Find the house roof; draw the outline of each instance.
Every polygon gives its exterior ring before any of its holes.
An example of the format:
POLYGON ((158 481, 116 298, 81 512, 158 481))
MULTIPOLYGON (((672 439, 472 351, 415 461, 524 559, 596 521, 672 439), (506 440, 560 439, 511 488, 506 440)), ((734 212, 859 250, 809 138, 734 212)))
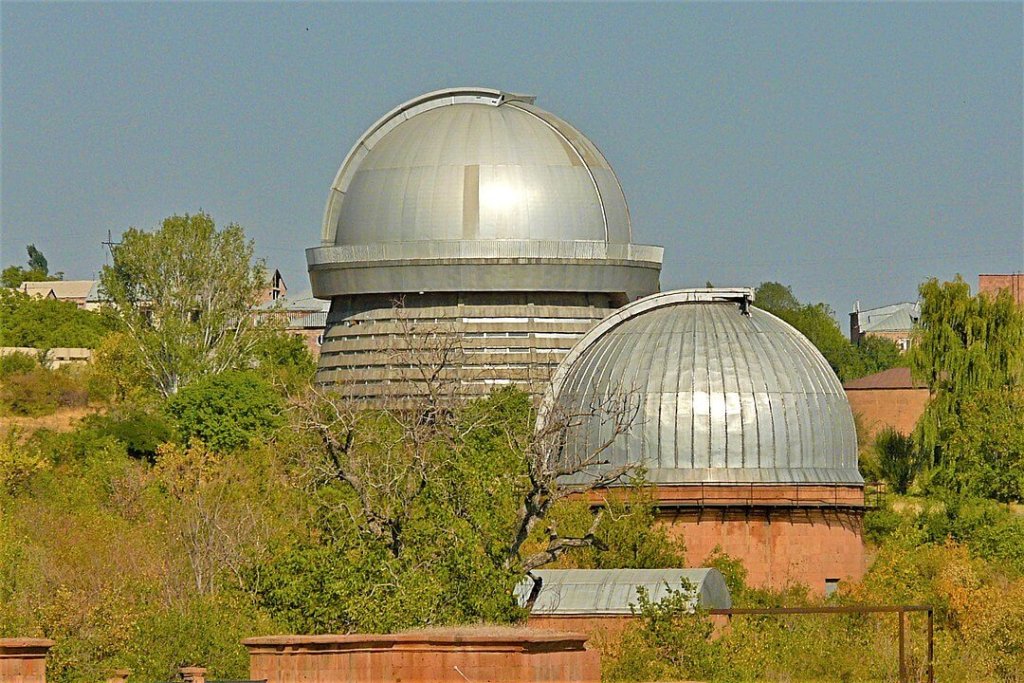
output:
POLYGON ((21 290, 30 296, 49 297, 51 292, 57 300, 79 299, 86 300, 90 293, 97 285, 97 280, 57 280, 55 281, 27 281, 22 283, 21 290))
POLYGON ((910 367, 897 367, 845 382, 842 387, 847 390, 899 389, 926 389, 927 385, 923 381, 913 379, 910 367))
POLYGON ((902 302, 872 309, 865 309, 856 312, 860 332, 897 332, 910 331, 920 317, 920 304, 916 302, 902 302))

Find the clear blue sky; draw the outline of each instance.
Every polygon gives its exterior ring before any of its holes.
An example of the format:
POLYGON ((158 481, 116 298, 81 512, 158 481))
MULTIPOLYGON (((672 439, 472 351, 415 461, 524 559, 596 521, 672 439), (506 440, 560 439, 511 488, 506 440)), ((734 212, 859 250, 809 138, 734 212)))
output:
POLYGON ((219 222, 239 222, 255 238, 258 252, 283 272, 292 291, 307 289, 303 248, 317 243, 327 189, 347 150, 362 131, 391 107, 421 92, 454 85, 479 85, 535 94, 539 105, 571 121, 599 145, 617 171, 631 208, 636 241, 666 246, 663 287, 750 284, 770 279, 792 284, 800 299, 829 302, 843 319, 857 298, 866 306, 914 298, 921 279, 962 274, 975 286, 977 273, 1024 270, 1022 4, 925 3, 775 4, 24 4, 2 2, 2 113, 2 235, 0 264, 23 263, 25 243, 34 242, 67 277, 92 277, 104 261, 100 240, 129 226, 154 227, 170 213, 206 210, 219 222))

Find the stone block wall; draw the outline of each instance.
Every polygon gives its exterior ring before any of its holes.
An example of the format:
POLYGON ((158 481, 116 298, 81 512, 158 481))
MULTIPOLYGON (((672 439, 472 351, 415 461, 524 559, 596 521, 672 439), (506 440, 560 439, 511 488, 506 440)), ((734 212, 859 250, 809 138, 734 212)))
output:
POLYGON ((586 635, 532 629, 491 627, 433 630, 384 635, 269 636, 243 640, 250 653, 250 678, 275 683, 363 683, 393 681, 407 683, 522 682, 549 683, 564 682, 597 683, 600 679, 600 654, 585 648, 586 635))

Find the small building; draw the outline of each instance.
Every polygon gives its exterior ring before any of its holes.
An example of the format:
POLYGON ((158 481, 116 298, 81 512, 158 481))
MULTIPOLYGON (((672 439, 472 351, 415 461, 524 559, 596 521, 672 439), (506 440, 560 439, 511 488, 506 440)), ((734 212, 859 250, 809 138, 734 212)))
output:
POLYGON ((871 309, 860 310, 859 301, 854 311, 850 313, 850 342, 858 345, 865 336, 872 336, 888 339, 898 344, 901 350, 905 351, 910 348, 914 326, 920 318, 920 304, 916 302, 902 302, 871 309))
POLYGON ((303 338, 309 351, 314 359, 319 358, 330 302, 314 298, 311 291, 307 290, 293 297, 281 296, 275 299, 268 299, 259 307, 269 315, 279 314, 283 316, 284 332, 303 338))
POLYGON ((53 281, 24 281, 18 289, 30 296, 41 298, 47 298, 74 303, 80 308, 88 310, 96 310, 101 306, 102 302, 99 292, 99 280, 57 280, 53 281))
POLYGON ((995 294, 1004 290, 1008 290, 1011 294, 1018 305, 1024 306, 1024 273, 1019 272, 1011 274, 979 274, 979 293, 995 294))
POLYGON ((529 608, 527 625, 534 628, 586 633, 597 646, 621 637, 622 631, 635 620, 642 590, 653 604, 670 596, 672 591, 683 592, 686 596, 688 609, 727 609, 732 606, 731 597, 723 575, 714 568, 691 568, 687 569, 590 569, 534 570, 517 587, 516 596, 521 606, 529 608))
POLYGON ((843 386, 852 410, 866 430, 869 441, 873 441, 876 435, 882 430, 890 427, 904 434, 911 434, 929 401, 930 393, 923 381, 913 379, 910 368, 897 367, 846 382, 843 386))

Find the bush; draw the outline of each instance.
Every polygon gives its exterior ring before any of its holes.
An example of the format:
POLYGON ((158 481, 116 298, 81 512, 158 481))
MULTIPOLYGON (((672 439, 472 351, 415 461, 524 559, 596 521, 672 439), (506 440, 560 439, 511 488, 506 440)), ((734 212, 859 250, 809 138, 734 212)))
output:
POLYGON ((4 378, 10 375, 30 372, 36 368, 38 364, 36 359, 31 355, 21 352, 16 352, 0 356, 0 379, 4 378))
POLYGON ((230 371, 200 379, 182 388, 168 403, 168 410, 175 419, 183 439, 199 439, 216 451, 225 451, 247 446, 255 439, 265 436, 282 424, 282 400, 271 385, 253 371, 230 371))
POLYGON ((882 475, 896 493, 905 494, 913 480, 918 468, 918 461, 912 437, 905 435, 890 427, 883 430, 877 435, 875 442, 875 448, 878 458, 878 465, 882 475))
POLYGON ((125 411, 116 411, 103 415, 95 415, 87 419, 86 424, 99 437, 110 436, 122 443, 130 457, 154 460, 159 446, 174 439, 175 435, 172 426, 163 415, 136 408, 125 411))

